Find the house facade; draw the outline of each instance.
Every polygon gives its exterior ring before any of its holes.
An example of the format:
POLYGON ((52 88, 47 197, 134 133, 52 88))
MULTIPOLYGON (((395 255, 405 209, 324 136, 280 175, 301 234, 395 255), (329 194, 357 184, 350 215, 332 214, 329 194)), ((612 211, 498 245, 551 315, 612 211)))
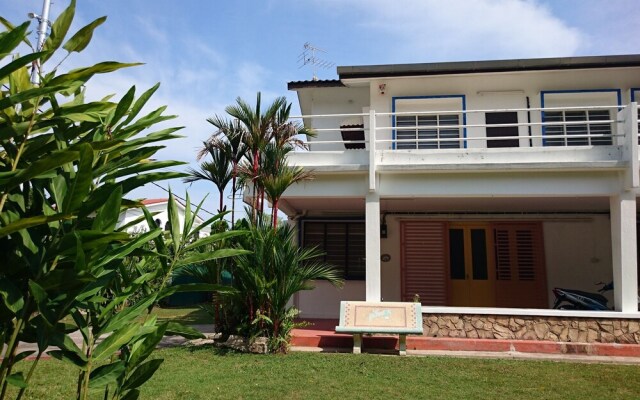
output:
POLYGON ((639 178, 637 100, 640 96, 640 55, 568 58, 338 67, 336 80, 289 82, 289 89, 297 92, 303 123, 315 130, 318 136, 308 139, 309 149, 296 152, 290 158, 290 163, 315 171, 315 179, 290 187, 281 200, 281 208, 298 227, 301 245, 321 247, 326 253, 325 260, 341 268, 347 280, 342 291, 318 281, 315 290, 297 295, 294 302, 307 318, 337 318, 340 300, 421 301, 425 315, 499 315, 550 319, 580 317, 639 318, 636 225, 639 178), (597 292, 596 282, 614 282, 614 291, 606 293, 611 311, 597 312, 552 309, 555 298, 552 288, 560 287, 597 292))

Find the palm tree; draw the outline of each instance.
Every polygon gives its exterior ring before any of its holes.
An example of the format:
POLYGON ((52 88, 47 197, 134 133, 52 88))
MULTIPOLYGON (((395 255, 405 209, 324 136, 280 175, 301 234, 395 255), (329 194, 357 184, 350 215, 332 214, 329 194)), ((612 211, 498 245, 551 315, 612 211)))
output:
POLYGON ((240 186, 238 183, 238 168, 239 164, 247 152, 247 148, 244 142, 246 132, 238 120, 226 120, 216 115, 206 120, 218 129, 204 145, 197 156, 197 160, 209 153, 212 149, 217 148, 227 153, 232 165, 232 196, 231 219, 231 226, 235 225, 235 202, 236 194, 240 186))
POLYGON ((261 175, 260 182, 272 205, 272 224, 274 231, 277 226, 277 216, 279 200, 287 188, 296 183, 306 180, 310 180, 313 176, 311 172, 307 171, 300 167, 293 167, 288 165, 286 159, 287 153, 291 151, 292 147, 280 147, 272 142, 267 145, 264 151, 263 174, 261 175))
POLYGON ((261 93, 258 91, 255 108, 251 106, 239 96, 236 100, 236 105, 228 106, 225 110, 229 115, 235 118, 244 125, 246 132, 244 140, 250 160, 251 170, 245 171, 250 174, 248 177, 253 184, 252 215, 252 221, 257 222, 258 198, 263 198, 262 189, 257 182, 259 178, 261 153, 264 148, 273 139, 273 132, 274 122, 280 111, 283 107, 287 107, 287 103, 284 97, 277 97, 272 104, 263 112, 261 106, 261 93))
POLYGON ((218 212, 220 213, 224 211, 224 191, 229 182, 232 180, 232 172, 230 160, 227 152, 216 148, 211 148, 209 152, 213 160, 203 162, 199 165, 199 169, 188 168, 187 172, 190 176, 182 180, 186 183, 190 183, 201 180, 211 181, 217 188, 219 192, 219 205, 218 212))

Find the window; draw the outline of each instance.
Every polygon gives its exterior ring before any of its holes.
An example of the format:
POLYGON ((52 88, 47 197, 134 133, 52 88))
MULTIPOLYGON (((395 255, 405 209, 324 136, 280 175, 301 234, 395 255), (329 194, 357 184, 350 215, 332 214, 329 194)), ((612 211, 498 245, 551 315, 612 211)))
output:
POLYGON ((396 117, 396 128, 397 126, 396 138, 399 140, 396 145, 396 149, 430 149, 461 148, 461 140, 442 140, 445 139, 459 139, 461 136, 461 128, 455 126, 459 124, 459 115, 455 114, 441 114, 437 115, 400 115, 396 117))
POLYGON ((544 112, 543 120, 547 123, 552 122, 566 122, 573 123, 568 125, 561 124, 557 125, 545 125, 545 146, 575 146, 598 145, 612 145, 612 128, 610 123, 597 123, 597 121, 602 121, 611 120, 610 115, 608 110, 572 110, 570 111, 562 111, 544 112), (567 137, 553 138, 553 136, 562 136, 567 134, 567 137), (571 138, 572 134, 579 137, 571 138), (586 122, 584 123, 572 124, 578 122, 586 122))
POLYGON ((322 256, 322 261, 326 262, 336 267, 342 272, 345 279, 352 280, 364 280, 366 267, 365 264, 365 223, 360 221, 303 221, 303 246, 308 247, 316 247, 322 252, 327 254, 322 256))

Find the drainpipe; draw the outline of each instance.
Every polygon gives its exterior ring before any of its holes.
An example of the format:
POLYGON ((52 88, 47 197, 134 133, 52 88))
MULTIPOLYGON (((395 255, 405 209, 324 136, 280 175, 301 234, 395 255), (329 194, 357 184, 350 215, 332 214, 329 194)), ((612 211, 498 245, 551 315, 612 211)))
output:
POLYGON ((533 147, 532 134, 531 119, 530 104, 530 100, 529 96, 526 96, 527 117, 528 127, 529 143, 530 147, 533 147))

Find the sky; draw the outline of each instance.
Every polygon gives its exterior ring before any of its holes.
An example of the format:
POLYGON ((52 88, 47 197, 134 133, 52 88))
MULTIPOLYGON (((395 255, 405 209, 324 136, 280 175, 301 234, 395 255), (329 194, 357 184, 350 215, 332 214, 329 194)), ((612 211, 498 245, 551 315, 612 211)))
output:
MULTIPOLYGON (((105 61, 141 62, 145 65, 92 79, 88 84, 87 97, 98 99, 110 93, 120 97, 134 84, 140 92, 160 81, 162 85, 149 103, 148 111, 167 104, 169 114, 179 116, 167 126, 185 126, 180 132, 186 138, 170 142, 157 158, 179 160, 195 165, 195 154, 201 143, 215 131, 205 118, 224 114, 224 108, 240 96, 252 105, 259 90, 266 101, 285 95, 298 114, 296 94, 287 90, 287 82, 312 79, 314 71, 308 66, 300 66, 298 58, 307 42, 325 51, 317 56, 335 65, 330 68, 317 68, 316 73, 320 79, 337 79, 335 66, 602 55, 640 54, 640 0, 253 0, 222 1, 168 0, 77 0, 77 10, 72 32, 106 14, 107 22, 98 29, 90 46, 83 52, 67 59, 61 69, 69 69, 105 61)), ((212 183, 203 182, 190 185, 174 180, 160 183, 183 197, 187 189, 193 201, 198 202, 208 195, 204 209, 214 212, 218 203, 217 191, 212 183)), ((43 0, 0 0, 0 15, 16 24, 25 21, 29 12, 41 13, 43 0)), ((131 197, 150 198, 167 197, 167 193, 154 185, 133 192, 131 197)), ((68 4, 70 0, 53 0, 50 19, 55 19, 68 4)), ((31 38, 35 41, 36 21, 31 38)))

